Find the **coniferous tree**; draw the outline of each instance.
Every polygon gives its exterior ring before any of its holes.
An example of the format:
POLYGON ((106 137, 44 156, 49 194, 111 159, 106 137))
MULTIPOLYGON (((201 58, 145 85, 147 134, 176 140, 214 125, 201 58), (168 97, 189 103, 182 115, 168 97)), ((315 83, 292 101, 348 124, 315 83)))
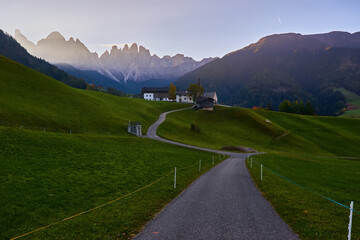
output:
POLYGON ((310 102, 307 102, 305 106, 305 109, 304 114, 309 115, 314 115, 314 111, 313 107, 310 102))

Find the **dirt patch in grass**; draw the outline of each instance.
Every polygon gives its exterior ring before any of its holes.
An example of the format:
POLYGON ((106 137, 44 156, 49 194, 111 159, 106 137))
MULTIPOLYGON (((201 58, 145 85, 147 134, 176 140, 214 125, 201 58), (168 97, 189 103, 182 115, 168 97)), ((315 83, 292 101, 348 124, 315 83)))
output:
POLYGON ((222 147, 221 150, 225 150, 234 151, 248 153, 253 153, 258 152, 254 149, 249 147, 239 146, 224 146, 226 147, 222 147))

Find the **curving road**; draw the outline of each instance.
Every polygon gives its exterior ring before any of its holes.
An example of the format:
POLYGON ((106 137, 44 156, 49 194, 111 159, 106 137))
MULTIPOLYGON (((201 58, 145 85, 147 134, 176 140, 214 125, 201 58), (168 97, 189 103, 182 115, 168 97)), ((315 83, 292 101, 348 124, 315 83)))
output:
POLYGON ((169 204, 151 221, 146 225, 144 230, 134 238, 135 240, 160 239, 189 239, 193 240, 198 239, 278 239, 299 239, 297 235, 283 221, 276 213, 270 204, 264 198, 254 184, 248 171, 246 168, 244 160, 248 154, 244 154, 221 151, 192 146, 160 138, 156 133, 157 128, 165 119, 167 114, 173 112, 183 110, 183 109, 162 113, 158 120, 148 129, 146 137, 181 146, 223 154, 228 154, 230 158, 211 169, 199 178, 178 197, 169 204))

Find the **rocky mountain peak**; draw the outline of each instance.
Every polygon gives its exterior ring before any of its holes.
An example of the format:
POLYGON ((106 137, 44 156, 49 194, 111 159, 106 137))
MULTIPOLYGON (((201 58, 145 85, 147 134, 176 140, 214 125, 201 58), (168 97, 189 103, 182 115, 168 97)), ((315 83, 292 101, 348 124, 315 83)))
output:
MULTIPOLYGON (((112 52, 112 54, 117 52, 119 50, 116 45, 113 45, 110 51, 111 54, 112 52)), ((106 52, 108 52, 107 49, 106 52)))
POLYGON ((122 49, 122 51, 128 51, 129 49, 128 45, 126 43, 122 49))
POLYGON ((102 58, 110 55, 109 51, 107 50, 99 57, 102 58))
POLYGON ((65 41, 65 39, 59 32, 55 31, 51 33, 45 38, 48 40, 61 40, 65 41))
POLYGON ((140 45, 139 48, 139 52, 143 52, 148 50, 144 47, 140 45))
POLYGON ((151 56, 150 51, 142 46, 139 46, 139 54, 145 56, 151 56))
POLYGON ((21 36, 25 37, 18 28, 17 30, 16 28, 15 33, 15 38, 17 36, 21 36))
POLYGON ((138 51, 138 45, 135 43, 133 43, 130 48, 130 52, 135 53, 139 52, 138 51))
POLYGON ((209 61, 196 61, 192 58, 186 57, 182 54, 178 54, 174 56, 167 56, 160 58, 155 55, 151 55, 149 50, 142 46, 139 46, 135 43, 130 45, 125 44, 123 48, 119 49, 116 45, 112 46, 111 50, 104 52, 100 57, 95 53, 91 53, 85 45, 78 39, 71 38, 67 41, 59 32, 53 32, 45 39, 40 40, 36 45, 27 40, 19 31, 15 31, 16 40, 27 49, 31 49, 31 54, 44 59, 54 64, 69 64, 80 70, 94 70, 103 75, 113 80, 126 82, 128 80, 139 81, 143 81, 155 79, 159 79, 166 80, 175 79, 188 72, 208 62, 209 61))
POLYGON ((21 30, 16 29, 15 32, 15 38, 20 44, 23 47, 31 54, 34 55, 35 47, 36 47, 35 44, 28 40, 20 31, 21 30))

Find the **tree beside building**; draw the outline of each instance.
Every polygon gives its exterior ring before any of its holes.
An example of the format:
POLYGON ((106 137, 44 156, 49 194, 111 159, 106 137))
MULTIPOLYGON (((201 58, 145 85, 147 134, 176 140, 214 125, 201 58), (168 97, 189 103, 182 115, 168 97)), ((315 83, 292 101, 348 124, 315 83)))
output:
POLYGON ((171 83, 169 87, 169 99, 174 100, 176 99, 176 86, 175 86, 171 83))
POLYGON ((195 99, 199 96, 200 96, 204 93, 204 89, 203 87, 196 84, 190 84, 188 88, 187 87, 187 91, 193 96, 193 99, 195 99))

